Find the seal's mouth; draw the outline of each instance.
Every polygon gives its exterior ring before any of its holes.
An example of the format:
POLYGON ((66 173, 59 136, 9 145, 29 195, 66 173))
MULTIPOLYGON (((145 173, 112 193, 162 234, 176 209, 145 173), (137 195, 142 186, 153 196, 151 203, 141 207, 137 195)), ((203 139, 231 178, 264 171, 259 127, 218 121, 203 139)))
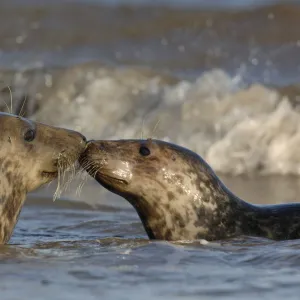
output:
POLYGON ((50 179, 54 179, 54 178, 58 177, 58 171, 52 172, 43 171, 42 174, 41 172, 42 177, 50 179))
POLYGON ((104 180, 110 183, 116 183, 124 185, 128 185, 130 183, 124 179, 119 178, 111 175, 105 174, 101 172, 97 172, 95 176, 95 179, 99 181, 103 181, 104 180))

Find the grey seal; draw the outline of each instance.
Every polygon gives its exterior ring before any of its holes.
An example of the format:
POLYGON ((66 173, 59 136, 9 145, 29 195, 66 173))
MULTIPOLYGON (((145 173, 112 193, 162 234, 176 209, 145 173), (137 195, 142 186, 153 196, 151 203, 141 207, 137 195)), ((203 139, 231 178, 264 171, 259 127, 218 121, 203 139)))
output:
POLYGON ((251 204, 234 195, 221 181, 208 164, 198 155, 188 149, 164 141, 148 139, 149 140, 138 140, 90 141, 79 160, 83 168, 103 186, 110 191, 128 200, 136 210, 150 239, 171 240, 190 240, 205 239, 209 241, 225 239, 241 235, 263 237, 276 240, 295 239, 300 238, 300 204, 261 205, 261 206, 251 204))
POLYGON ((86 146, 86 140, 84 136, 77 132, 56 127, 49 126, 15 115, 4 113, 0 113, 0 126, 1 130, 0 137, 0 245, 8 242, 12 234, 28 192, 33 191, 44 184, 48 183, 58 176, 58 172, 66 169, 75 163, 86 146))

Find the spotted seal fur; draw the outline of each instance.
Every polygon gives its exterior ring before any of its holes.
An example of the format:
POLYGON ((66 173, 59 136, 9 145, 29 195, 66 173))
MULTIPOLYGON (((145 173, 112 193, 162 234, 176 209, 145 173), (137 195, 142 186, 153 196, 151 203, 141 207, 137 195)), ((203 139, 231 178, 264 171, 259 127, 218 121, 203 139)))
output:
POLYGON ((11 236, 18 219, 20 212, 26 198, 26 194, 51 181, 58 176, 58 171, 64 170, 72 165, 77 159, 86 146, 86 139, 81 134, 74 131, 49 126, 26 119, 22 117, 0 112, 0 126, 1 130, 0 137, 0 244, 7 243, 11 236))
POLYGON ((136 210, 150 239, 173 240, 188 240, 205 239, 210 241, 224 239, 242 235, 264 237, 276 240, 293 239, 300 238, 300 204, 264 205, 260 206, 250 204, 234 195, 221 181, 207 163, 197 154, 185 148, 159 140, 117 140, 115 141, 90 141, 79 161, 89 174, 108 190, 121 196, 129 201, 136 210))

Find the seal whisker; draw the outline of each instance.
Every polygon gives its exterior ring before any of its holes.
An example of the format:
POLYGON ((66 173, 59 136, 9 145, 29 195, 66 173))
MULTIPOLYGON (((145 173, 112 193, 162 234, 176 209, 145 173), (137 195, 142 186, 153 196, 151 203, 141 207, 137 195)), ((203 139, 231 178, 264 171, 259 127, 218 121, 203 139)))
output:
POLYGON ((3 100, 4 103, 8 111, 8 113, 12 113, 10 111, 10 109, 7 104, 5 100, 3 100))
POLYGON ((53 196, 53 201, 55 201, 60 197, 62 192, 64 188, 65 177, 68 166, 67 161, 66 163, 66 158, 61 152, 58 156, 57 162, 58 166, 58 170, 57 185, 56 190, 53 196))
POLYGON ((94 166, 90 167, 90 173, 93 178, 95 178, 97 174, 98 170, 98 169, 97 165, 92 165, 94 166))
POLYGON ((13 100, 12 93, 11 89, 9 85, 7 85, 8 90, 9 88, 10 96, 10 112, 12 115, 13 111, 13 100))
POLYGON ((24 109, 24 113, 23 114, 23 109, 25 106, 25 104, 27 100, 27 95, 25 95, 25 97, 19 112, 19 116, 24 117, 24 116, 26 112, 24 109))
POLYGON ((53 201, 54 201, 60 196, 62 192, 68 190, 69 187, 74 178, 75 178, 77 171, 76 164, 75 158, 71 157, 65 157, 67 156, 60 154, 58 160, 58 165, 59 169, 58 176, 58 182, 56 190, 53 201))
POLYGON ((89 169, 93 168, 93 167, 95 164, 96 163, 92 161, 88 161, 86 160, 82 162, 82 167, 85 169, 89 169))
MULTIPOLYGON (((10 108, 5 100, 3 100, 4 103, 7 109, 7 111, 10 115, 11 114, 13 113, 12 108, 12 93, 11 88, 7 85, 5 83, 5 87, 0 91, 3 92, 4 92, 6 88, 8 89, 10 94, 11 108, 10 108)), ((1 81, 4 83, 6 82, 1 81)))
POLYGON ((76 195, 79 196, 80 196, 83 188, 84 184, 86 184, 88 178, 88 174, 85 172, 80 175, 82 175, 81 177, 81 181, 79 185, 76 190, 76 195))
POLYGON ((142 121, 141 134, 141 139, 145 138, 144 137, 144 130, 143 132, 144 128, 144 123, 145 121, 143 117, 142 121))
POLYGON ((61 191, 61 175, 62 169, 60 165, 58 165, 58 171, 57 182, 57 186, 55 191, 53 195, 53 202, 55 202, 57 198, 59 198, 61 191))
POLYGON ((160 117, 155 124, 155 125, 152 131, 151 136, 150 138, 153 139, 157 129, 158 129, 158 128, 160 121, 160 117))
POLYGON ((61 175, 60 178, 63 183, 65 179, 66 169, 65 170, 66 165, 64 159, 66 158, 63 156, 59 156, 58 161, 59 169, 61 172, 60 171, 61 175))
POLYGON ((69 171, 67 175, 68 175, 68 177, 63 189, 66 190, 68 189, 76 175, 76 168, 75 164, 71 164, 70 169, 67 171, 69 171))
POLYGON ((95 164, 91 167, 90 168, 90 175, 94 178, 95 178, 98 172, 101 168, 96 164, 95 164))
POLYGON ((96 164, 93 162, 89 162, 91 163, 86 163, 85 168, 91 168, 96 164))

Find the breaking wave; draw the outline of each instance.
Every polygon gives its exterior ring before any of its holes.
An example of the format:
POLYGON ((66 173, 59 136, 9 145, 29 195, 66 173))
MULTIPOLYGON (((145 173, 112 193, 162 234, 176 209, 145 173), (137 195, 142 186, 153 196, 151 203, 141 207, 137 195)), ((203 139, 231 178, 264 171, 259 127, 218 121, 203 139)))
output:
POLYGON ((170 141, 189 148, 204 157, 217 172, 234 175, 251 173, 272 174, 300 174, 300 130, 300 115, 295 101, 278 90, 258 84, 244 85, 241 75, 231 76, 221 70, 216 69, 204 73, 193 81, 181 80, 145 69, 137 68, 112 68, 89 64, 85 64, 63 70, 58 74, 42 74, 45 81, 44 88, 35 94, 34 99, 41 99, 38 108, 32 116, 35 120, 79 130, 89 138, 100 139, 112 139, 150 137, 170 141))

